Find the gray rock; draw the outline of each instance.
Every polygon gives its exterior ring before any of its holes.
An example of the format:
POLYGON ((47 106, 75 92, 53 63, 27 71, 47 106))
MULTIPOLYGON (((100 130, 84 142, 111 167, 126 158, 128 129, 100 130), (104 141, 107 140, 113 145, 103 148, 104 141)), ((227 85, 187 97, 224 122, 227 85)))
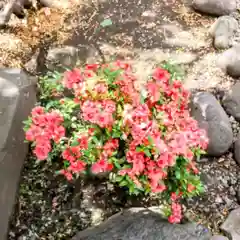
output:
POLYGON ((74 2, 73 0, 72 2, 68 0, 39 0, 40 3, 46 7, 52 8, 65 9, 70 8, 71 6, 74 2))
POLYGON ((217 204, 223 203, 223 199, 218 195, 215 199, 215 203, 219 203, 217 204))
POLYGON ((223 97, 222 103, 225 110, 228 114, 232 116, 238 121, 240 121, 240 83, 236 83, 236 84, 232 86, 228 92, 227 91, 223 97))
POLYGON ((13 13, 20 17, 25 16, 24 9, 24 7, 28 7, 35 4, 32 3, 37 1, 35 0, 2 0, 0 4, 0 27, 1 27, 7 24, 10 19, 12 13, 13 13))
POLYGON ((234 188, 233 187, 232 185, 229 189, 229 191, 230 195, 235 196, 236 194, 236 192, 234 188))
POLYGON ((199 92, 192 95, 192 100, 190 104, 191 111, 191 115, 197 120, 200 127, 206 130, 209 138, 209 143, 207 151, 208 155, 213 156, 220 156, 226 152, 227 152, 231 145, 233 141, 233 134, 228 116, 227 115, 222 107, 215 97, 211 93, 205 92, 199 92))
POLYGON ((37 75, 39 73, 38 68, 39 62, 38 64, 40 50, 38 48, 34 54, 33 54, 31 58, 28 62, 24 64, 24 69, 28 72, 33 75, 37 75))
POLYGON ((234 158, 236 162, 240 165, 240 133, 239 131, 237 138, 237 139, 234 143, 234 158))
POLYGON ((218 66, 224 71, 231 76, 235 78, 240 77, 240 46, 239 44, 229 49, 222 53, 217 61, 218 66))
POLYGON ((12 0, 11 2, 3 3, 3 6, 1 6, 0 17, 0 27, 5 26, 10 19, 11 15, 13 12, 14 3, 12 0))
POLYGON ((229 240, 227 237, 219 235, 216 235, 212 237, 211 240, 229 240))
POLYGON ((63 67, 71 68, 75 67, 77 62, 78 56, 78 49, 72 46, 62 46, 64 47, 59 47, 53 48, 49 50, 46 59, 46 65, 49 70, 57 70, 55 69, 60 68, 60 69, 63 67))
POLYGON ((239 240, 240 238, 240 208, 233 210, 229 215, 226 220, 221 226, 220 229, 226 233, 228 235, 229 235, 231 240, 239 240))
POLYGON ((193 1, 192 5, 195 10, 208 14, 219 16, 228 15, 234 11, 235 11, 237 7, 236 0, 193 0, 193 1))
POLYGON ((240 202, 240 186, 238 186, 237 194, 236 195, 238 202, 239 204, 240 202))
POLYGON ((6 239, 8 224, 9 219, 11 215, 15 201, 15 197, 21 170, 24 160, 28 151, 28 146, 24 142, 25 135, 22 129, 23 127, 23 121, 26 120, 32 109, 36 101, 36 93, 35 89, 36 82, 36 78, 29 78, 21 69, 1 69, 0 72, 0 136, 1 134, 0 143, 0 210, 1 214, 0 223, 0 239, 6 239))
POLYGON ((236 19, 231 16, 223 16, 219 18, 218 18, 214 24, 212 26, 210 30, 210 34, 211 34, 214 40, 214 47, 218 49, 222 49, 229 48, 232 44, 232 38, 234 33, 238 27, 238 23, 236 19))
POLYGON ((104 240, 108 239, 129 240, 163 240, 167 239, 176 240, 180 239, 183 240, 210 240, 211 236, 210 232, 202 226, 194 223, 189 223, 178 225, 179 224, 174 225, 169 223, 165 220, 162 219, 160 214, 144 208, 132 208, 121 213, 116 214, 103 223, 98 226, 79 232, 72 240, 104 240))

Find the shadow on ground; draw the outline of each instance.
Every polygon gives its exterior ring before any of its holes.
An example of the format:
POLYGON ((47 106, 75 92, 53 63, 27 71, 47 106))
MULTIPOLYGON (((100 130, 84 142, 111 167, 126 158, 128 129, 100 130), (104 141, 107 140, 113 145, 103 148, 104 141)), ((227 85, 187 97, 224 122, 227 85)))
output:
POLYGON ((91 45, 100 51, 101 56, 105 55, 101 51, 102 46, 107 45, 113 48, 124 48, 131 52, 136 52, 137 50, 162 49, 168 49, 175 50, 180 47, 192 48, 191 47, 190 41, 196 41, 195 36, 188 33, 191 26, 194 32, 197 26, 204 24, 204 20, 201 16, 201 22, 196 20, 193 28, 190 23, 192 18, 198 19, 198 14, 192 12, 187 7, 183 5, 182 0, 164 0, 160 1, 152 0, 137 0, 129 1, 125 0, 121 1, 117 0, 111 0, 109 1, 99 1, 91 6, 83 8, 79 14, 79 18, 74 20, 77 26, 73 35, 66 43, 68 45, 78 46, 87 45, 91 45), (111 26, 104 28, 100 28, 99 24, 105 19, 111 19, 113 24, 111 26), (178 42, 175 38, 181 39, 178 42))

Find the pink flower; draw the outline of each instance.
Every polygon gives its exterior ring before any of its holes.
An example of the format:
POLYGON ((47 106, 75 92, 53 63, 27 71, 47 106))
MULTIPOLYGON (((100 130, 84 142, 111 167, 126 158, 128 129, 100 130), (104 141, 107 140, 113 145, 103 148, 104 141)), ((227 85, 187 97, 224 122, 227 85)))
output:
POLYGON ((34 125, 30 125, 32 126, 26 131, 25 136, 26 140, 29 141, 33 142, 34 141, 40 136, 41 136, 42 132, 42 128, 38 126, 34 125))
POLYGON ((54 137, 53 135, 53 139, 57 144, 65 135, 65 128, 63 126, 59 126, 57 130, 57 134, 56 132, 54 137))
POLYGON ((82 161, 78 160, 74 162, 71 162, 71 164, 68 168, 68 170, 74 173, 79 173, 85 170, 86 163, 82 161))
POLYGON ((101 103, 102 105, 102 109, 107 112, 110 113, 114 113, 116 110, 116 103, 114 101, 110 100, 105 100, 101 103))
POLYGON ((102 94, 107 93, 108 89, 107 85, 103 83, 100 83, 95 86, 94 91, 95 91, 99 94, 102 94))
POLYGON ((80 149, 84 149, 84 150, 88 148, 88 145, 89 137, 85 135, 81 135, 83 136, 79 136, 78 140, 80 149))
POLYGON ((32 116, 32 120, 33 124, 36 124, 34 125, 42 127, 46 126, 46 115, 44 114, 40 114, 42 115, 36 115, 32 116))
POLYGON ((164 177, 165 179, 166 174, 165 172, 160 170, 156 171, 157 170, 151 170, 153 171, 148 171, 148 176, 150 180, 150 186, 152 191, 155 192, 162 192, 166 190, 166 186, 162 184, 160 184, 160 182, 164 177))
POLYGON ((114 102, 109 100, 99 101, 91 101, 87 100, 82 104, 81 109, 83 113, 83 117, 85 121, 89 121, 90 122, 98 125, 103 128, 112 126, 114 122, 113 115, 116 109, 115 103, 114 102))
POLYGON ((82 156, 81 151, 81 150, 80 146, 71 146, 70 149, 71 153, 75 156, 76 159, 78 159, 82 156))
POLYGON ((178 223, 182 222, 181 221, 181 217, 179 217, 175 215, 172 215, 168 217, 168 221, 173 224, 178 223))
POLYGON ((126 158, 129 163, 132 163, 132 168, 131 173, 133 173, 135 175, 140 175, 145 169, 145 156, 143 152, 129 151, 128 151, 126 155, 126 158))
POLYGON ((147 104, 142 104, 138 106, 134 109, 132 113, 132 117, 136 124, 137 123, 144 122, 148 122, 149 118, 151 114, 151 113, 149 109, 147 104))
POLYGON ((51 150, 51 146, 50 142, 46 141, 42 142, 37 142, 36 146, 33 152, 34 152, 34 153, 38 159, 39 160, 46 160, 48 157, 48 155, 51 150))
POLYGON ((40 106, 36 106, 38 107, 33 108, 31 114, 32 116, 36 116, 44 114, 44 108, 40 106))
POLYGON ((64 159, 70 162, 74 162, 75 161, 75 157, 72 153, 70 148, 69 147, 65 149, 62 154, 63 159, 64 159))
POLYGON ((113 155, 112 154, 118 147, 119 146, 118 139, 111 139, 109 140, 104 144, 103 149, 103 155, 106 157, 113 155))
POLYGON ((74 178, 73 177, 72 173, 66 170, 61 170, 60 173, 61 174, 65 176, 68 181, 70 181, 74 178))
POLYGON ((171 154, 167 152, 163 152, 159 155, 161 156, 157 159, 157 163, 158 167, 162 169, 168 166, 171 166, 173 161, 172 158, 173 158, 171 154))
POLYGON ((115 62, 115 65, 120 68, 126 70, 130 70, 131 68, 131 66, 127 63, 122 62, 118 60, 118 61, 115 62))
POLYGON ((171 198, 172 202, 175 202, 177 200, 182 196, 182 192, 179 192, 178 194, 174 192, 172 193, 171 194, 171 198))
POLYGON ((172 213, 170 217, 169 215, 168 221, 171 223, 180 223, 182 217, 182 213, 181 206, 180 204, 174 202, 173 204, 172 202, 171 210, 172 208, 172 213))
POLYGON ((155 184, 156 183, 152 184, 152 181, 151 183, 150 186, 151 184, 151 189, 153 193, 161 193, 166 190, 166 186, 162 184, 155 185, 155 184))
POLYGON ((99 67, 99 65, 97 64, 86 64, 85 68, 86 70, 90 70, 95 72, 99 67))
POLYGON ((53 112, 47 113, 45 115, 45 120, 46 120, 45 124, 49 125, 51 124, 56 125, 60 125, 64 120, 60 113, 56 111, 51 111, 53 112))
POLYGON ((155 79, 157 81, 161 81, 165 83, 169 83, 168 82, 170 78, 170 73, 166 70, 159 68, 158 68, 154 71, 153 75, 153 79, 155 79))
POLYGON ((151 100, 151 102, 157 102, 160 98, 161 95, 160 88, 157 84, 153 82, 148 82, 146 88, 147 86, 147 92, 148 90, 149 97, 151 100))
POLYGON ((77 69, 73 69, 72 71, 66 71, 63 79, 63 84, 66 88, 70 89, 74 89, 73 88, 78 86, 79 83, 83 82, 83 77, 81 71, 77 69))
POLYGON ((100 159, 99 161, 93 164, 91 169, 94 174, 95 172, 95 174, 104 172, 111 171, 113 168, 113 164, 106 162, 108 161, 104 159, 100 159))

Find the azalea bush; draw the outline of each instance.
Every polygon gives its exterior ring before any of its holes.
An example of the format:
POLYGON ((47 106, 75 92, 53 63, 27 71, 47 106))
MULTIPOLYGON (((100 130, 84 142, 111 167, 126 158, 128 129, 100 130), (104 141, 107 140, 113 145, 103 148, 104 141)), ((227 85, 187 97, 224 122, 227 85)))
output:
POLYGON ((174 79, 175 75, 165 69, 157 68, 143 86, 139 86, 138 80, 132 72, 131 67, 127 64, 118 61, 113 63, 100 65, 96 64, 88 65, 81 69, 68 70, 64 74, 54 73, 43 78, 39 81, 41 106, 36 106, 25 123, 26 139, 31 145, 34 154, 39 161, 45 161, 50 164, 59 163, 62 167, 57 173, 64 175, 69 181, 87 174, 106 174, 113 183, 124 188, 131 194, 146 194, 159 196, 167 201, 171 206, 167 214, 170 222, 175 224, 181 221, 182 213, 180 199, 197 195, 203 190, 198 171, 193 160, 205 152, 208 143, 208 139, 204 130, 198 128, 198 124, 189 114, 188 106, 189 98, 189 92, 185 90, 180 80, 174 79))

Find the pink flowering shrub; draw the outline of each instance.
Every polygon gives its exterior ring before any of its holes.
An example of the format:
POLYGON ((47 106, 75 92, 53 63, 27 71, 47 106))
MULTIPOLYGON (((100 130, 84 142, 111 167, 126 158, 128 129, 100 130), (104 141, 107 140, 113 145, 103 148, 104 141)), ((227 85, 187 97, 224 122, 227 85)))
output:
POLYGON ((181 221, 182 213, 180 199, 197 195, 202 191, 202 187, 194 160, 202 154, 207 147, 208 141, 205 131, 198 128, 198 124, 189 114, 188 106, 189 92, 185 90, 180 80, 175 80, 167 70, 158 67, 140 91, 137 86, 137 80, 128 65, 118 61, 112 64, 96 65, 87 65, 82 69, 75 69, 65 72, 64 76, 59 75, 52 78, 47 77, 40 81, 41 99, 42 106, 38 106, 33 109, 30 118, 25 122, 26 140, 32 143, 33 153, 39 161, 56 159, 62 166, 58 173, 65 175, 66 179, 71 180, 85 174, 109 173, 109 180, 128 190, 130 194, 154 194, 165 198, 171 205, 168 215, 170 223, 177 223, 181 221))

